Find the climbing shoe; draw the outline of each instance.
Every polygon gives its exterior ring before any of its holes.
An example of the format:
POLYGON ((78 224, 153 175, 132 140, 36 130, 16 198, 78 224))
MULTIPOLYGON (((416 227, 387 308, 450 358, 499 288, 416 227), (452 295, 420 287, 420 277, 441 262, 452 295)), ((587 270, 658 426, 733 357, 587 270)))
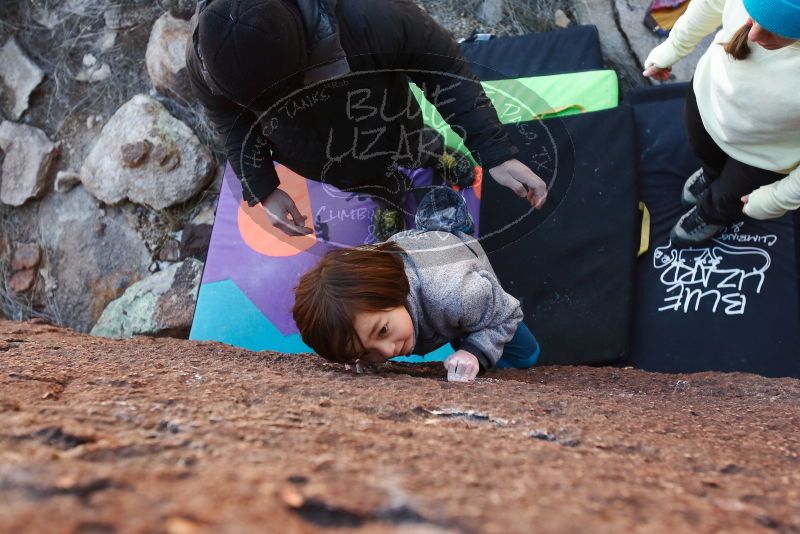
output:
POLYGON ((672 245, 678 247, 688 247, 701 244, 716 236, 724 227, 724 225, 711 223, 705 220, 698 211, 697 207, 693 207, 681 217, 672 229, 670 235, 672 245))
POLYGON ((685 208, 690 208, 698 203, 700 196, 707 190, 711 183, 706 176, 702 168, 692 174, 686 181, 683 188, 681 198, 681 205, 685 208))

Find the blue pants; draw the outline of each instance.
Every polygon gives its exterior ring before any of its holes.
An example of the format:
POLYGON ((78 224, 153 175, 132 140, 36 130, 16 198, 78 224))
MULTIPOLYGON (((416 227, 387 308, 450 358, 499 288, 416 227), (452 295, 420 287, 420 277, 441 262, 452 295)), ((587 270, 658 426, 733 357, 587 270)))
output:
POLYGON ((520 322, 513 337, 505 346, 501 357, 496 365, 498 369, 512 368, 525 369, 532 367, 537 361, 541 351, 537 341, 524 322, 520 322))

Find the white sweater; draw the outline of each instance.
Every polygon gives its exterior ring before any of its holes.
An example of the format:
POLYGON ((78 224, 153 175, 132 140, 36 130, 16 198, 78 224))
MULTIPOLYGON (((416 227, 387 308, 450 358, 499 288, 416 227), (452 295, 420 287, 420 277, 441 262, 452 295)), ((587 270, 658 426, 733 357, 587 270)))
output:
POLYGON ((746 21, 748 15, 741 0, 691 0, 689 7, 676 23, 667 40, 651 51, 644 66, 668 67, 690 53, 702 39, 722 25, 709 48, 699 61, 695 72, 693 86, 703 124, 714 141, 732 158, 755 167, 788 175, 783 179, 752 192, 743 212, 756 219, 775 218, 800 207, 800 41, 776 51, 770 51, 750 42, 751 55, 743 60, 734 60, 725 53, 723 46, 746 21))

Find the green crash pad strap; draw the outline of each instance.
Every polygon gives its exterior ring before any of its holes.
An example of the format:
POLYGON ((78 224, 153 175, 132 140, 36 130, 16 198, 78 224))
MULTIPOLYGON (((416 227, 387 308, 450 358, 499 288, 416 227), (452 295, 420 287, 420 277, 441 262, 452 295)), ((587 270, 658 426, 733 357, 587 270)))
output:
MULTIPOLYGON (((618 107, 619 100, 618 79, 613 70, 590 71, 514 79, 481 82, 485 92, 496 108, 500 121, 504 124, 508 124, 602 110, 618 107)), ((447 145, 465 154, 469 154, 463 144, 463 140, 444 120, 436 108, 424 98, 423 92, 413 83, 410 88, 420 103, 425 123, 443 135, 447 145)))

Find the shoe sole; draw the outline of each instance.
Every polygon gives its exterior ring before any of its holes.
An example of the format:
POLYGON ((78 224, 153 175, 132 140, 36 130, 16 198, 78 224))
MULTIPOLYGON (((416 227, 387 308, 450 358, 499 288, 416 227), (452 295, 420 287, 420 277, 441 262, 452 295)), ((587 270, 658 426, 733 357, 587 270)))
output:
MULTIPOLYGON (((687 191, 685 185, 681 192, 681 196, 680 201, 683 208, 689 209, 697 205, 699 198, 698 196, 693 196, 689 198, 686 195, 687 191)), ((695 171, 687 180, 687 182, 693 178, 699 171, 695 171)), ((691 192, 688 193, 691 195, 691 192)))

